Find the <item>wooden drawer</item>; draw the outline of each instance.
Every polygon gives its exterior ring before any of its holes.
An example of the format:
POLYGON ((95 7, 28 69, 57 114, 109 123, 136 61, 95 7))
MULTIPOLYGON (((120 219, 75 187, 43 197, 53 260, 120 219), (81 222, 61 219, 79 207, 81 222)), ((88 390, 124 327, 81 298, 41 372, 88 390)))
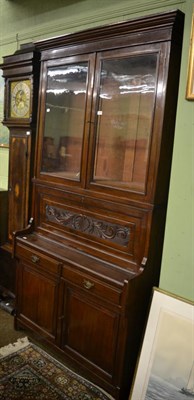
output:
POLYGON ((103 282, 98 279, 94 278, 94 277, 81 272, 76 271, 68 266, 64 266, 62 270, 62 277, 67 281, 73 284, 78 286, 86 291, 99 297, 100 298, 102 298, 107 301, 117 305, 121 305, 122 301, 122 296, 123 290, 122 292, 123 287, 122 286, 117 288, 103 282))
POLYGON ((19 244, 16 247, 16 257, 24 259, 32 264, 36 267, 44 270, 47 272, 54 274, 59 274, 60 272, 61 263, 60 262, 41 253, 40 252, 29 249, 19 244))

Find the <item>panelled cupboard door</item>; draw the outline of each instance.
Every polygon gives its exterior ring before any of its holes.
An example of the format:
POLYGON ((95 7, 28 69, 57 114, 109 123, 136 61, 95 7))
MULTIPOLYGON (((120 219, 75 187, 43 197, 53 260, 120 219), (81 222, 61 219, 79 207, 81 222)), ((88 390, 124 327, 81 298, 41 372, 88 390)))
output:
POLYGON ((114 373, 116 362, 116 354, 120 317, 119 313, 104 300, 100 304, 98 298, 90 294, 90 291, 87 292, 79 289, 76 285, 74 285, 64 281, 64 313, 65 319, 62 328, 62 349, 68 354, 82 364, 98 373, 102 378, 105 377, 111 383, 114 378, 114 373))
POLYGON ((17 267, 18 278, 17 281, 18 289, 20 294, 17 301, 17 318, 29 327, 45 336, 50 341, 55 341, 56 337, 56 321, 58 298, 58 279, 47 274, 41 273, 32 266, 32 268, 24 261, 20 261, 17 267))

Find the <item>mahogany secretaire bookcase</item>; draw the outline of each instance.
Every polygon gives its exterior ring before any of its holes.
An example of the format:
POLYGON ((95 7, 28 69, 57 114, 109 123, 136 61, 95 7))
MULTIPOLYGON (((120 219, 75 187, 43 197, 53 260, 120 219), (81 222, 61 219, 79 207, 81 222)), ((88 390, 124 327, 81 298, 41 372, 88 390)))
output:
POLYGON ((3 65, 6 95, 4 123, 10 128, 11 135, 10 182, 15 182, 9 210, 9 235, 15 228, 13 249, 17 264, 16 303, 16 327, 26 327, 38 333, 74 365, 82 369, 89 378, 109 392, 117 399, 127 400, 140 343, 152 287, 158 284, 161 260, 173 144, 183 28, 183 15, 179 10, 164 13, 66 35, 35 43, 33 49, 25 45, 12 56, 6 57, 3 65), (19 219, 19 207, 25 216, 19 219), (26 228, 26 215, 31 220, 26 228))

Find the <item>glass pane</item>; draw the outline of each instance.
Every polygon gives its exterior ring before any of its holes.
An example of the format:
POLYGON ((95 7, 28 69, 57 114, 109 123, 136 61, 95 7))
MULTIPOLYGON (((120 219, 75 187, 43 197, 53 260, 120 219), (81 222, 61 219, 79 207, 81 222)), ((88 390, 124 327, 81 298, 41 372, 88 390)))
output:
POLYGON ((86 90, 88 66, 87 62, 82 62, 48 69, 46 95, 45 122, 43 143, 42 166, 42 171, 62 177, 76 180, 80 179, 82 144, 84 127, 85 107, 86 90))
POLYGON ((156 79, 157 57, 156 53, 144 56, 138 56, 118 58, 105 60, 101 62, 101 76, 99 97, 98 101, 97 118, 96 146, 94 172, 93 180, 103 183, 103 185, 120 186, 125 186, 133 190, 140 191, 144 191, 148 164, 152 125, 154 103, 156 86, 156 79))

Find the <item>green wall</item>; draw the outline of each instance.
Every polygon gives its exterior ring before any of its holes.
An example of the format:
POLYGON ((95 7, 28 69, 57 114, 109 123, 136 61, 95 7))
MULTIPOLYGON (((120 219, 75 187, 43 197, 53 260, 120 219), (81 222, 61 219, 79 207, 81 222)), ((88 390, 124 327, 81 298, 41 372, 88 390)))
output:
MULTIPOLYGON (((135 18, 141 15, 153 14, 169 10, 180 9, 185 13, 185 24, 179 95, 172 169, 166 227, 160 284, 162 289, 194 301, 194 265, 193 248, 194 212, 192 214, 194 178, 194 165, 192 165, 192 155, 194 155, 194 102, 185 100, 185 96, 191 23, 191 18, 194 0, 119 0, 73 0, 49 0, 45 1, 35 0, 0 0, 0 57, 11 54, 23 43, 86 29, 90 27, 135 18)), ((6 154, 7 149, 1 149, 0 157, 6 154)), ((5 180, 7 172, 6 166, 4 180, 5 180)), ((2 172, 0 173, 1 180, 2 172)))

